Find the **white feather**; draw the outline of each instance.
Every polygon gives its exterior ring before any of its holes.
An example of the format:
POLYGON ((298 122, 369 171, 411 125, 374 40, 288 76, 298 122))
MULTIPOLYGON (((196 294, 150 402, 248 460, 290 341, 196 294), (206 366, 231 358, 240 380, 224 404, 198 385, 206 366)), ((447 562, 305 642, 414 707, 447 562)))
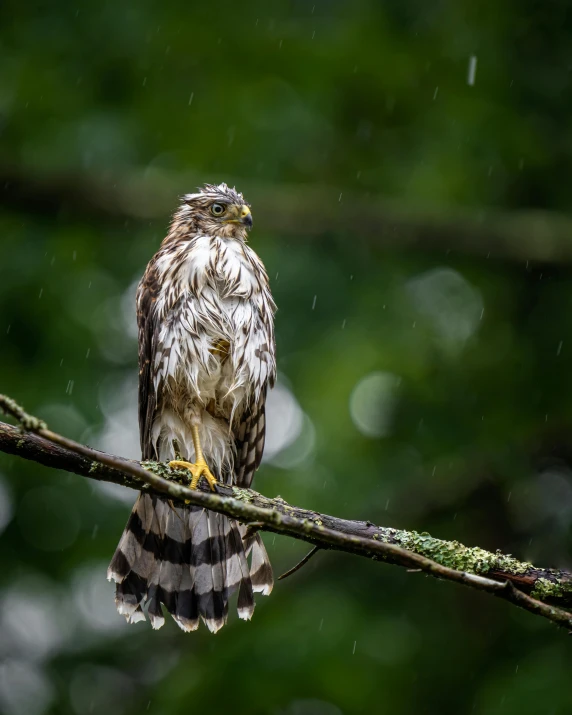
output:
POLYGON ((187 459, 194 460, 194 450, 190 427, 191 422, 197 422, 205 459, 220 473, 232 466, 235 457, 232 430, 240 420, 248 403, 259 400, 269 378, 275 373, 274 340, 272 323, 273 303, 262 264, 254 252, 242 241, 221 237, 200 236, 178 244, 175 258, 172 253, 158 258, 157 265, 160 282, 171 287, 158 298, 157 313, 162 319, 159 329, 154 381, 156 391, 162 385, 169 398, 153 423, 152 438, 161 460, 173 457, 172 440, 178 439, 187 459), (230 344, 230 353, 226 359, 213 352, 220 340, 230 344), (213 405, 216 418, 205 409, 213 405), (177 311, 176 320, 171 311, 177 311))

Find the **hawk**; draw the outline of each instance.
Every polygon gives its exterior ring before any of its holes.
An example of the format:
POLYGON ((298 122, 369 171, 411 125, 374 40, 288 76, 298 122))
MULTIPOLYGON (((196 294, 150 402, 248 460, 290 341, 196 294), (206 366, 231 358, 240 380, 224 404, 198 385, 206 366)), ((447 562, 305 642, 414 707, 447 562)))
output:
MULTIPOLYGON (((262 457, 265 435, 265 401, 268 388, 273 386, 276 373, 273 317, 276 309, 263 263, 247 243, 247 234, 253 223, 250 208, 240 193, 224 184, 206 185, 196 193, 185 195, 171 222, 169 231, 139 282, 136 298, 139 338, 139 426, 143 460, 169 461, 172 468, 189 470, 191 489, 204 477, 214 491, 217 481, 248 488, 262 457)), ((230 596, 238 589, 238 616, 250 620, 255 606, 253 591, 269 595, 273 586, 272 570, 260 534, 250 534, 234 519, 195 506, 175 507, 167 500, 140 493, 108 570, 108 579, 116 582, 116 606, 130 623, 145 620, 144 605, 154 629, 165 624, 161 603, 184 631, 197 630, 200 618, 213 633, 226 624, 230 596)))

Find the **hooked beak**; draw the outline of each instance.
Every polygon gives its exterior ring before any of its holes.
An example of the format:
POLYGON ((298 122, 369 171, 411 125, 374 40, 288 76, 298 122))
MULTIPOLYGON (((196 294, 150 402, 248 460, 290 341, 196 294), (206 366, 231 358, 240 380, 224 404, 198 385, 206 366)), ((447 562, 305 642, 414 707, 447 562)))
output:
POLYGON ((230 223, 243 225, 249 228, 252 227, 253 221, 251 212, 249 207, 245 205, 241 206, 242 207, 237 206, 233 207, 233 218, 225 220, 224 223, 230 223))
POLYGON ((248 206, 243 205, 241 209, 241 217, 240 222, 245 225, 249 228, 253 226, 253 221, 251 212, 248 206))

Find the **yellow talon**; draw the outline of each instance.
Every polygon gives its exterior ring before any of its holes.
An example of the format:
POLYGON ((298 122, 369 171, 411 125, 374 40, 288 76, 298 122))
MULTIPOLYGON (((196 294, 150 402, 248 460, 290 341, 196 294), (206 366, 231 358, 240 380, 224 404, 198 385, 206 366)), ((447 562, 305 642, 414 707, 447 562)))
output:
POLYGON ((208 483, 210 488, 213 492, 217 492, 217 481, 210 471, 204 459, 199 436, 199 429, 197 424, 191 424, 191 431, 195 450, 196 462, 192 463, 178 459, 169 462, 170 468, 183 468, 189 470, 192 475, 190 486, 191 489, 196 489, 201 476, 204 476, 208 483))
POLYGON ((211 490, 215 492, 217 491, 216 487, 217 481, 210 471, 204 459, 198 459, 196 463, 192 463, 180 460, 174 460, 169 462, 169 466, 172 468, 183 468, 189 470, 192 475, 190 486, 191 489, 196 489, 201 476, 203 476, 207 481, 211 490))

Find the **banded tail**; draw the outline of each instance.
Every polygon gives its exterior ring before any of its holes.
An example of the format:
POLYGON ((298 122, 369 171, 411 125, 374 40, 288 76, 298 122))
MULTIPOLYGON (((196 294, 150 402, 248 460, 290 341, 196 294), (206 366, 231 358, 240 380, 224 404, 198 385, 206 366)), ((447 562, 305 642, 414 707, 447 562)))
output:
POLYGON ((160 498, 140 493, 108 570, 108 579, 116 582, 116 605, 119 613, 132 623, 145 619, 143 608, 148 604, 147 612, 153 629, 158 629, 165 623, 161 603, 184 631, 197 630, 201 618, 212 632, 216 632, 226 623, 230 597, 238 589, 238 614, 241 619, 250 620, 255 606, 253 591, 269 595, 273 586, 272 571, 266 551, 258 533, 245 538, 246 527, 223 515, 197 507, 175 507, 160 498))

